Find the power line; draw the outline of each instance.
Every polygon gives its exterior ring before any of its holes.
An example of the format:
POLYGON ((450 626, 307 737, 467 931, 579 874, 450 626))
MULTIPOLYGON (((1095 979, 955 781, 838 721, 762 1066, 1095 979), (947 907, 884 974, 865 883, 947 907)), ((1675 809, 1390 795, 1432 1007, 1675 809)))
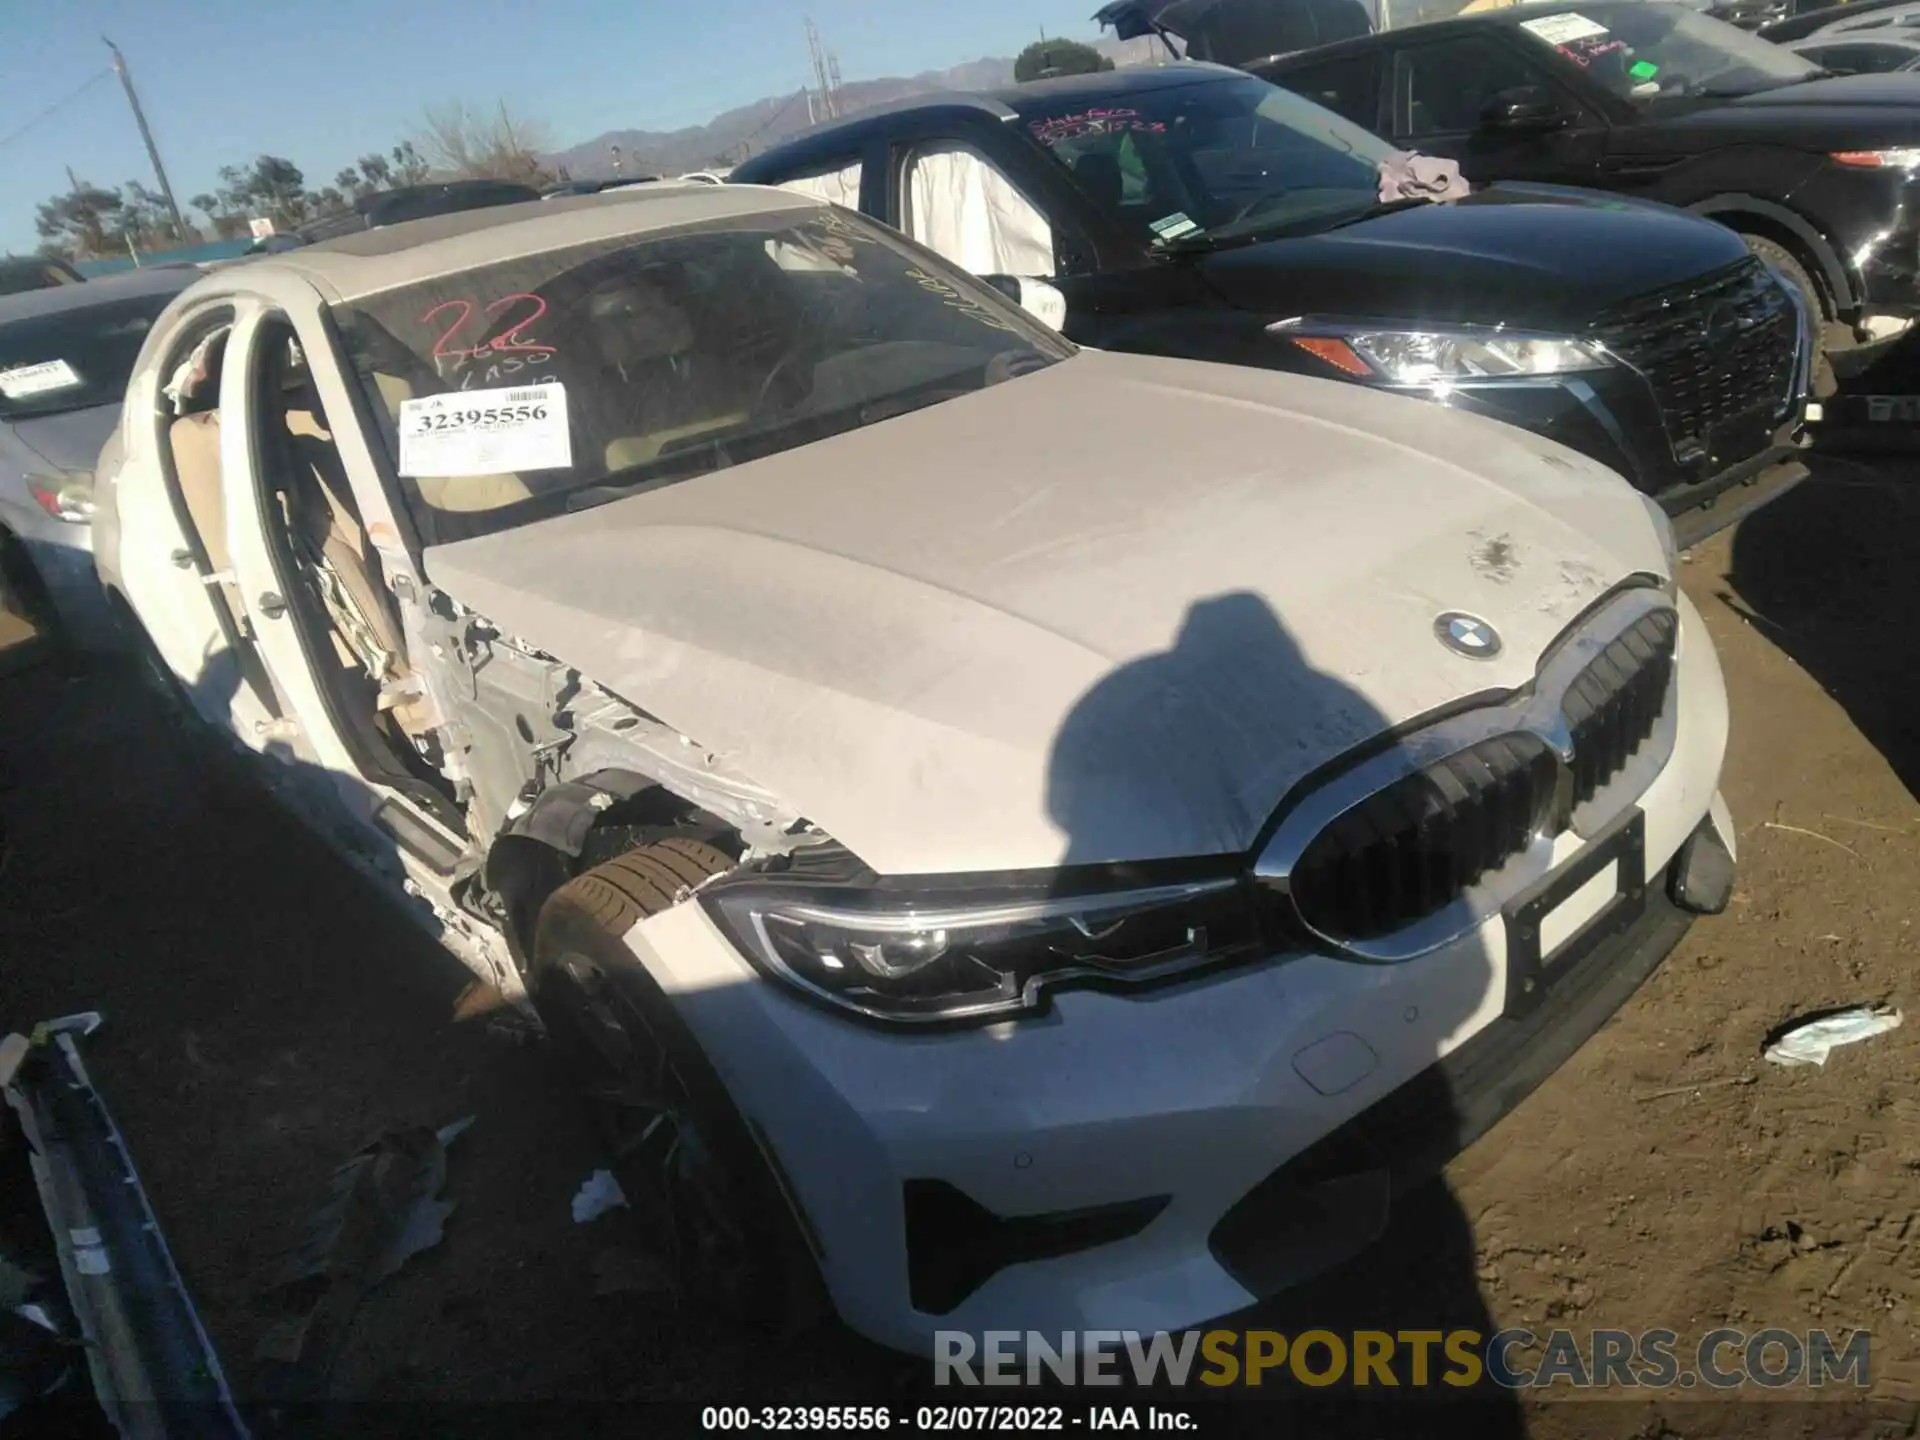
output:
POLYGON ((4 136, 0 136, 0 147, 5 145, 20 137, 78 97, 96 83, 111 76, 114 72, 109 68, 97 72, 65 96, 47 107, 27 122, 4 136))

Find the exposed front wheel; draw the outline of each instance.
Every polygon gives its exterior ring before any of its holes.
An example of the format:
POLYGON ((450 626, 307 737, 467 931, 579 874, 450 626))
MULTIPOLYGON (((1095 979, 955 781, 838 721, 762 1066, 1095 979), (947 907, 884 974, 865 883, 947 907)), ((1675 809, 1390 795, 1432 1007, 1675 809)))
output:
POLYGON ((668 1283, 683 1302, 730 1320, 786 1328, 818 1317, 826 1307, 814 1263, 760 1148, 694 1038, 623 938, 635 922, 676 904, 685 890, 735 864, 724 852, 698 841, 670 839, 617 856, 556 890, 540 911, 532 949, 532 993, 548 1031, 581 1084, 610 1153, 613 1172, 668 1283))

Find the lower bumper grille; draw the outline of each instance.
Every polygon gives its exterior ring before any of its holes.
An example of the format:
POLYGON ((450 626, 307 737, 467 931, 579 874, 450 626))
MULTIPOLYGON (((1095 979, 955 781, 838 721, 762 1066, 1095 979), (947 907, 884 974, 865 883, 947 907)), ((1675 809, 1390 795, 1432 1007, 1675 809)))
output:
POLYGON ((1786 400, 1796 370, 1799 317, 1794 302, 1769 269, 1753 258, 1699 280, 1628 301, 1595 322, 1591 334, 1647 378, 1655 393, 1675 457, 1684 463, 1705 456, 1729 464, 1744 454, 1715 454, 1731 429, 1764 437, 1766 423, 1786 400))

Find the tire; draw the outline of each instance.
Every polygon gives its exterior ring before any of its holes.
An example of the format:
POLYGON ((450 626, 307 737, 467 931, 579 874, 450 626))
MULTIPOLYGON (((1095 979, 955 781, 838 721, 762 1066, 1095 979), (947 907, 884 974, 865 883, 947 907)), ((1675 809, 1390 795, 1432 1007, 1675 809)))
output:
POLYGON ((1750 253, 1776 269, 1799 291, 1805 301, 1815 332, 1814 376, 1813 391, 1815 398, 1823 399, 1833 394, 1837 386, 1829 356, 1832 320, 1822 291, 1807 269, 1791 251, 1775 240, 1760 235, 1742 234, 1750 253))
POLYGON ((544 902, 534 929, 530 987, 546 1029, 592 1104, 624 1194, 665 1265, 668 1280, 684 1304, 728 1322, 790 1333, 819 1319, 829 1309, 815 1263, 766 1157, 695 1039, 623 938, 635 922, 676 905, 686 889, 736 864, 725 852, 697 840, 668 839, 620 855, 569 881, 544 902))

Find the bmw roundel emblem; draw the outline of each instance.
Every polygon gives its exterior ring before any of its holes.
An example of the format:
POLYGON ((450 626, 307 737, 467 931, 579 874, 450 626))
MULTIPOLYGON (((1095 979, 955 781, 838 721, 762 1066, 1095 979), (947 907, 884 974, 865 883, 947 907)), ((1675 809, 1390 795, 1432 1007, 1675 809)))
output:
POLYGON ((1434 623, 1434 634, 1446 648, 1467 658, 1489 659, 1499 654, 1502 648, 1501 638, 1492 625, 1478 617, 1462 612, 1445 612, 1437 617, 1434 623))

